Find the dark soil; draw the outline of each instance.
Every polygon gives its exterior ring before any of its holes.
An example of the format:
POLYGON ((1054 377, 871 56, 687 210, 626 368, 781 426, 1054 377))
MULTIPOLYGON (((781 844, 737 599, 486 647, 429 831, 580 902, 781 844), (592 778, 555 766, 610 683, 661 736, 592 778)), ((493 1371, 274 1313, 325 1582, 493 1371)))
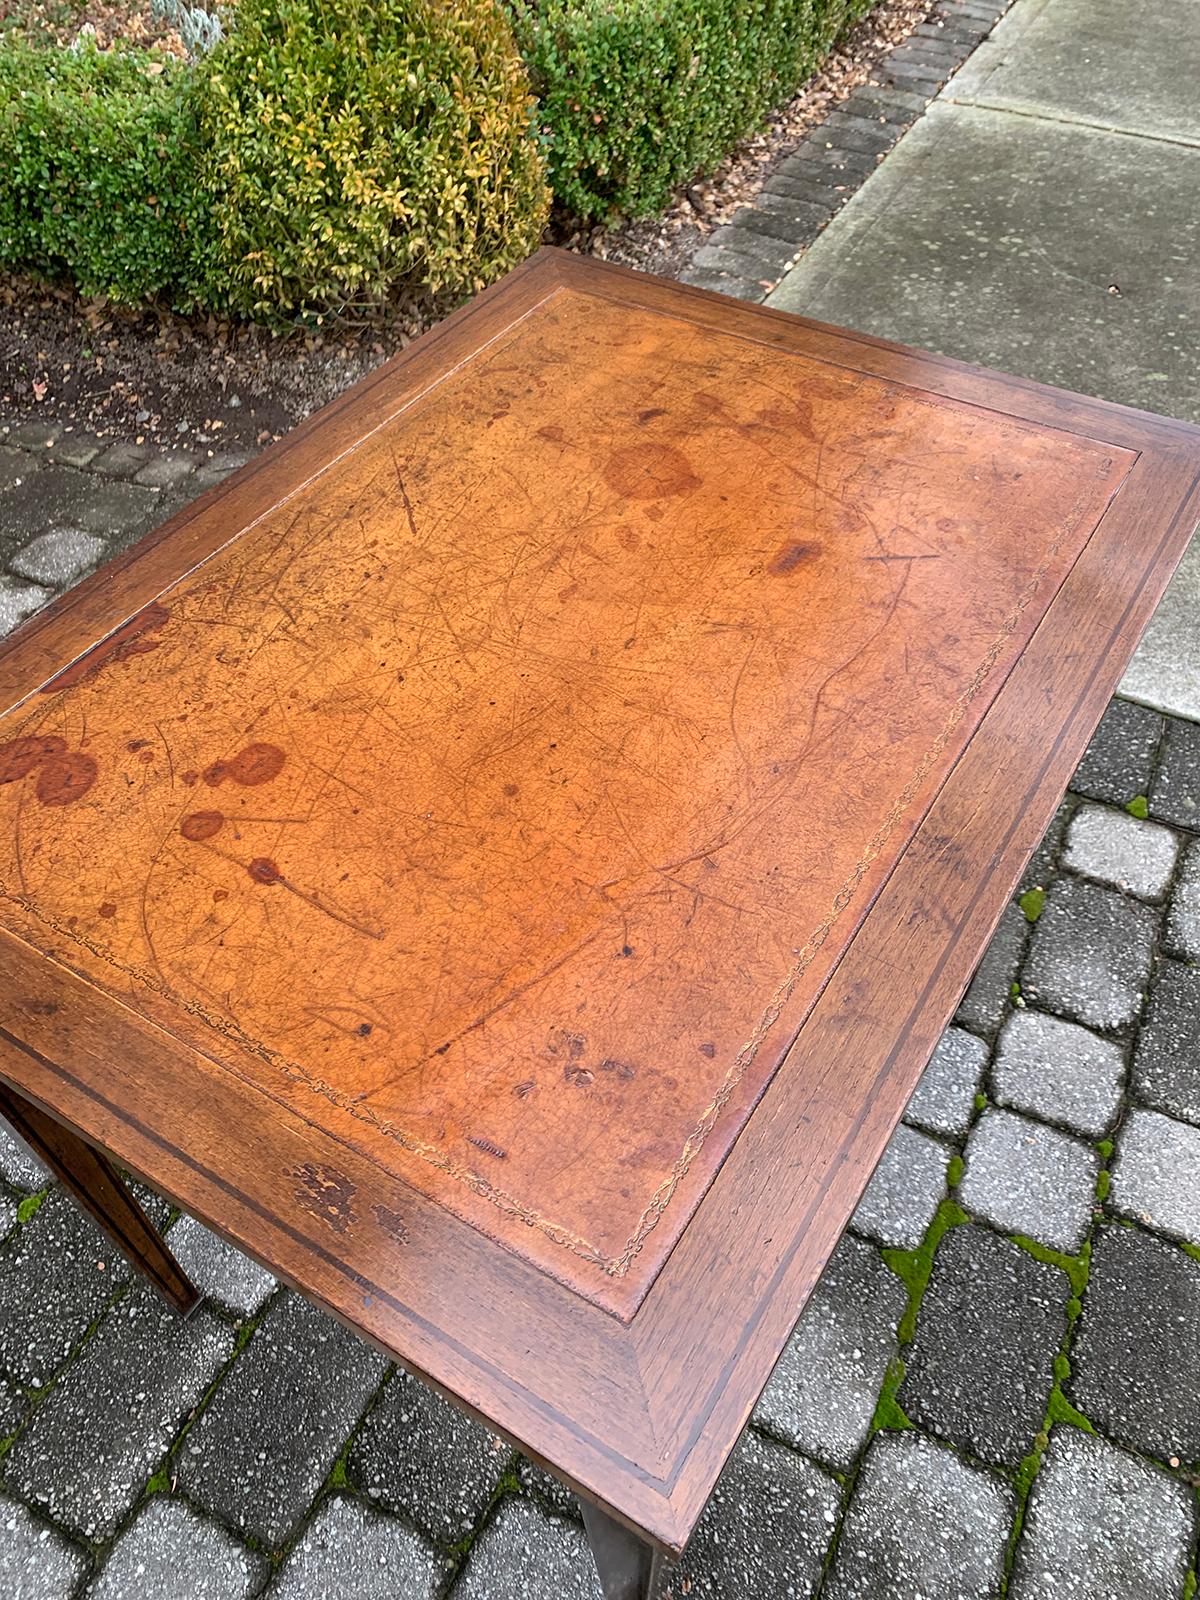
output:
POLYGON ((278 437, 408 343, 437 317, 433 306, 414 306, 406 315, 396 311, 383 326, 280 335, 254 325, 186 318, 154 310, 132 312, 22 279, 0 284, 0 409, 7 419, 62 421, 99 436, 195 446, 253 448, 278 437))

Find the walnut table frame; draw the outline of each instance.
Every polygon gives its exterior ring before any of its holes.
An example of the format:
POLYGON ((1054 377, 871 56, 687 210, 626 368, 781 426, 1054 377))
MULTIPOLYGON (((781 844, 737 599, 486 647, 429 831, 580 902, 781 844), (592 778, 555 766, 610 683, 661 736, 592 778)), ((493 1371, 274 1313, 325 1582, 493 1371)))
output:
POLYGON ((118 1160, 578 1489, 608 1596, 648 1595, 660 1556, 681 1550, 1200 515, 1198 430, 546 250, 20 630, 0 653, 0 1107, 183 1311, 195 1295, 155 1233, 127 1202, 109 1163, 118 1160))

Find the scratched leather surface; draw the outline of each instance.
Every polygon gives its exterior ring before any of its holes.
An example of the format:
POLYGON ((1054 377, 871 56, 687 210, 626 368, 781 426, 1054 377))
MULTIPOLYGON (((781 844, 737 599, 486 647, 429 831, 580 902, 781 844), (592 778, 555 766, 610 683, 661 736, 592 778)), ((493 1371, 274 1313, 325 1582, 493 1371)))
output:
POLYGON ((585 1293, 618 1307, 646 1286, 878 888, 1129 467, 1128 454, 648 312, 564 290, 177 586, 108 646, 0 723, 0 913, 5 923, 213 1054, 239 1041, 238 1069, 585 1293))

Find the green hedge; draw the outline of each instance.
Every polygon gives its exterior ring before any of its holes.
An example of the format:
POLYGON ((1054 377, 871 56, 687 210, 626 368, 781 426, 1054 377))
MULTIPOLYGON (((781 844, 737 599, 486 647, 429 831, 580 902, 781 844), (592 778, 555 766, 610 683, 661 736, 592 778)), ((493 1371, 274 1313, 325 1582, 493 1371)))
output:
POLYGON ((398 0, 236 0, 224 39, 196 65, 136 49, 50 48, 0 34, 0 270, 73 278, 81 290, 131 304, 158 295, 180 308, 219 307, 267 317, 372 309, 409 285, 465 294, 497 276, 537 246, 547 214, 546 168, 561 207, 580 218, 650 214, 681 181, 716 162, 810 74, 842 28, 873 0, 505 0, 398 0))
POLYGON ((230 33, 200 67, 201 130, 206 154, 202 182, 212 198, 220 292, 232 306, 254 314, 375 306, 407 282, 458 292, 476 290, 530 253, 540 240, 550 201, 533 131, 528 78, 515 49, 508 17, 489 0, 238 0, 230 33))
POLYGON ((648 215, 662 208, 677 184, 717 163, 744 134, 761 124, 769 109, 786 101, 814 70, 846 25, 868 11, 875 0, 510 0, 519 44, 531 71, 552 186, 559 202, 578 218, 648 215))
POLYGON ((71 274, 81 291, 133 303, 166 291, 181 305, 194 301, 206 234, 206 205, 196 186, 196 146, 190 75, 184 64, 137 50, 99 51, 85 38, 76 49, 38 48, 10 34, 0 44, 0 271, 32 271, 50 279, 71 274))

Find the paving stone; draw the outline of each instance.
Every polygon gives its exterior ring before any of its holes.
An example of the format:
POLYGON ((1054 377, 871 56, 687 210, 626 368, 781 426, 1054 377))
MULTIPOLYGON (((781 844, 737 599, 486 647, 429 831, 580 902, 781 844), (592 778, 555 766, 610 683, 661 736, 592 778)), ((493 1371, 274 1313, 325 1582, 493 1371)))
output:
POLYGON ((202 1291, 242 1317, 249 1317, 257 1312, 275 1287, 275 1279, 262 1267, 190 1216, 183 1216, 170 1232, 167 1243, 185 1272, 202 1291))
POLYGON ((1200 1245, 1200 1128, 1151 1111, 1133 1110, 1121 1128, 1111 1182, 1110 1203, 1116 1211, 1188 1243, 1200 1245))
POLYGON ((93 464, 97 473, 116 478, 131 478, 155 457, 156 451, 153 446, 141 445, 120 441, 110 446, 93 464))
POLYGON ((847 192, 830 185, 828 174, 805 167, 801 176, 798 168, 785 169, 781 166, 764 185, 762 193, 779 194, 793 201, 814 206, 825 214, 827 220, 847 197, 847 192))
POLYGON ((994 1600, 1002 1580, 1005 1545, 1015 1510, 1012 1492, 992 1474, 967 1465, 950 1452, 915 1433, 877 1434, 869 1450, 843 1525, 836 1558, 823 1590, 823 1600, 949 1600, 994 1600))
POLYGON ((9 564, 19 575, 44 585, 61 586, 69 584, 99 563, 106 550, 104 540, 76 528, 62 528, 38 536, 20 550, 9 564))
POLYGON ((836 1523, 841 1497, 840 1485, 814 1465, 783 1446, 749 1431, 745 1434, 725 1467, 682 1558, 670 1574, 671 1592, 721 1597, 753 1596, 755 1600, 805 1600, 816 1592, 836 1523))
POLYGON ((896 1329, 907 1304, 907 1291, 873 1247, 848 1234, 843 1237, 825 1269, 759 1401, 753 1417, 757 1424, 813 1458, 843 1470, 851 1466, 867 1437, 886 1370, 896 1353, 896 1329))
POLYGON ((32 472, 37 470, 38 464, 32 460, 25 451, 0 444, 0 491, 10 488, 32 472))
POLYGON ((920 1306, 914 1340, 906 1356, 906 1375, 899 1392, 899 1402, 913 1422, 992 1463, 1015 1465, 1028 1453, 1042 1424, 1054 1376, 1053 1365, 1065 1332, 1069 1279, 1056 1267, 1037 1260, 1017 1245, 973 1224, 950 1228, 938 1245, 931 1276, 920 1306))
MULTIPOLYGON (((1121 692, 1162 710, 1194 721, 1200 719, 1200 634, 1195 625, 1200 598, 1200 547, 1194 540, 1180 562, 1139 643, 1120 686, 1121 692)), ((1163 383, 1178 384, 1173 370, 1181 356, 1194 380, 1195 370, 1185 338, 1172 339, 1168 328, 1159 349, 1167 358, 1165 369, 1155 362, 1156 389, 1161 397, 1154 402, 1163 410, 1172 410, 1169 396, 1162 396, 1163 383)), ((1193 803, 1176 816, 1165 796, 1163 820, 1176 820, 1195 828, 1197 811, 1193 803)), ((1179 414, 1200 416, 1200 403, 1188 401, 1181 391, 1177 402, 1183 409, 1179 414)), ((1190 328, 1192 319, 1185 314, 1179 317, 1179 330, 1190 328)), ((1195 802, 1194 784, 1185 797, 1195 802)))
POLYGON ((867 118, 880 118, 897 123, 910 124, 923 113, 929 103, 930 96, 920 93, 912 93, 873 84, 852 94, 844 103, 846 109, 857 116, 867 118))
POLYGON ((759 303, 765 298, 766 290, 762 284, 736 274, 709 267, 697 267, 693 265, 680 274, 680 281, 697 287, 755 303, 759 303))
POLYGON ((28 1403, 22 1390, 4 1378, 0 1378, 0 1440, 11 1436, 23 1421, 28 1409, 28 1403))
POLYGON ((1162 821, 1196 829, 1200 828, 1200 724, 1168 718, 1157 772, 1149 794, 1149 810, 1151 815, 1162 821))
POLYGON ((1067 832, 1063 863, 1072 870, 1145 899, 1158 899, 1166 892, 1180 846, 1177 836, 1163 826, 1111 808, 1091 804, 1082 806, 1075 815, 1067 832))
POLYGON ((86 1557, 55 1531, 41 1522, 25 1507, 14 1501, 0 1499, 0 1591, 7 1600, 69 1600, 87 1564, 86 1557))
MULTIPOLYGON (((680 273, 680 281, 692 286, 754 303, 761 303, 767 291, 761 283, 741 276, 733 271, 726 271, 713 267, 698 267, 693 264, 680 273)), ((731 260, 728 264, 731 269, 734 264, 731 260)))
POLYGON ((1200 1264, 1175 1246, 1135 1228, 1112 1225, 1100 1229, 1094 1241, 1082 1314, 1071 1352, 1072 1373, 1067 1385, 1070 1398, 1104 1434, 1163 1461, 1175 1457, 1194 1465, 1200 1458, 1200 1325, 1200 1264))
POLYGON ((777 276, 800 246, 790 237, 796 226, 790 217, 779 218, 760 211, 743 208, 730 223, 715 230, 706 249, 724 251, 743 258, 742 267, 752 272, 758 268, 770 268, 772 276, 777 276))
POLYGON ((1015 5, 974 59, 960 95, 1042 119, 1067 120, 1195 145, 1200 137, 1195 91, 1196 67, 1194 48, 1179 49, 1182 39, 1194 46, 1195 11, 1191 0, 1159 0, 1156 5, 1132 10, 1125 0, 1057 0, 1053 5, 1015 5))
POLYGON ((20 1189, 31 1191, 41 1188, 50 1180, 50 1174, 28 1146, 4 1121, 0 1118, 0 1174, 10 1183, 20 1189))
POLYGON ((385 1360, 328 1317, 290 1293, 272 1307, 184 1443, 177 1461, 179 1485, 186 1493, 227 1523, 253 1534, 272 1548, 282 1544, 327 1476, 342 1445, 384 1373, 385 1360))
POLYGON ((1137 1014, 1148 979, 1156 922, 1153 910, 1100 885, 1064 878, 1050 885, 1041 915, 1035 927, 1020 984, 1026 999, 1092 1027, 1106 1030, 1127 1026, 1137 1014))
POLYGON ((887 58, 888 67, 912 64, 932 66, 948 73, 964 59, 965 52, 952 41, 944 38, 933 40, 928 37, 911 37, 895 47, 887 58))
POLYGON ((1077 1024, 1028 1008, 1014 1011, 1001 1032, 991 1076, 994 1098, 1001 1104, 1065 1126, 1089 1139, 1100 1139, 1108 1131, 1119 1109, 1124 1069, 1120 1047, 1077 1024))
POLYGON ((265 1563, 222 1529, 179 1501, 160 1494, 151 1498, 116 1543, 101 1572, 86 1591, 86 1600, 163 1600, 178 1593, 185 1582, 188 1600, 248 1600, 263 1580, 265 1563))
POLYGON ((851 1220, 851 1228, 883 1245, 912 1250, 919 1245, 945 1193, 949 1152, 940 1143, 902 1124, 896 1128, 851 1220))
POLYGON ((1014 1600, 1179 1600, 1183 1590, 1196 1519, 1194 1503, 1185 1486, 1100 1438, 1071 1427, 1054 1428, 1030 1497, 1009 1595, 1014 1600))
POLYGON ((546 1515, 529 1500, 509 1497, 471 1548, 465 1570, 453 1589, 454 1600, 567 1600, 604 1600, 584 1531, 578 1524, 546 1515))
POLYGON ((1075 810, 1075 802, 1068 796, 1058 807, 1042 839, 1030 858, 1019 884, 1019 892, 1023 893, 1031 887, 1045 888, 1053 876, 1068 823, 1075 810))
POLYGON ((54 1519, 98 1542, 110 1536, 161 1459, 189 1410, 197 1404, 233 1348, 233 1333, 205 1307, 185 1320, 169 1309, 148 1284, 139 1282, 108 1314, 83 1351, 41 1405, 5 1460, 7 1480, 24 1498, 46 1507, 54 1519))
POLYGON ((751 205, 743 208, 734 216, 731 226, 736 230, 745 229, 760 233, 772 233, 782 241, 790 243, 793 256, 828 222, 830 213, 828 204, 792 197, 780 191, 763 189, 751 205))
POLYGON ((1003 912, 987 949, 958 1008, 955 1021, 976 1032, 991 1035, 998 1029, 1009 1007, 1012 985, 1025 952, 1030 926, 1019 907, 1010 903, 1003 912))
POLYGON ((809 135, 814 141, 827 147, 854 149, 864 153, 875 154, 889 149, 900 135, 900 130, 893 124, 837 111, 809 135))
POLYGON ((1091 1221, 1100 1158, 1093 1148, 1070 1135, 1004 1109, 988 1109, 974 1128, 965 1150, 965 1168, 957 1197, 965 1208, 1006 1231, 1022 1234, 1050 1247, 1072 1254, 1081 1248, 1091 1221))
POLYGON ((0 639, 15 630, 18 625, 52 599, 51 591, 34 584, 16 580, 5 574, 0 574, 0 639))
POLYGON ((1165 928, 1165 946, 1172 953, 1193 961, 1200 961, 1200 840, 1189 843, 1184 852, 1182 865, 1168 910, 1165 928))
POLYGON ((86 432, 64 430, 53 446, 52 455, 55 460, 64 464, 80 468, 88 466, 106 447, 105 442, 86 432))
POLYGON ((911 60, 893 61, 889 59, 882 64, 881 73, 885 81, 910 91, 923 88, 932 94, 945 83, 951 74, 952 69, 949 63, 942 65, 934 65, 923 61, 911 60))
POLYGON ((0 1257, 0 1365, 35 1387, 48 1382, 131 1271, 123 1257, 89 1217, 84 1214, 64 1190, 51 1187, 31 1220, 20 1229, 0 1257))
POLYGON ((27 421, 9 426, 6 435, 8 443, 30 451, 42 451, 52 446, 62 431, 60 424, 36 421, 27 421))
POLYGON ((736 229, 729 225, 713 232, 711 243, 696 252, 692 261, 699 266, 732 268, 748 277, 777 278, 795 252, 795 247, 786 241, 742 227, 736 229))
POLYGON ((160 489, 177 487, 186 481, 198 465, 198 458, 190 452, 169 452, 156 455, 134 475, 134 481, 140 485, 160 489))
POLYGON ((1200 969, 1174 961, 1164 960, 1159 964, 1134 1053, 1131 1074, 1133 1095, 1146 1105, 1200 1126, 1200 969))
POLYGON ((392 1518, 374 1514, 351 1500, 337 1497, 322 1507, 282 1567, 278 1578, 268 1592, 271 1600, 386 1600, 432 1600, 439 1593, 448 1563, 418 1535, 392 1518))
POLYGON ((580 1520, 581 1510, 577 1497, 561 1480, 522 1455, 518 1460, 517 1477, 523 1488, 532 1493, 557 1515, 580 1520))
POLYGON ((851 175, 850 180, 865 178, 874 171, 878 163, 878 157, 874 154, 833 147, 828 148, 806 141, 800 145, 789 160, 795 160, 812 166, 825 168, 838 175, 851 175))
POLYGON ((1130 701, 1116 698, 1109 704, 1071 781, 1070 787, 1076 794, 1122 806, 1140 795, 1149 795, 1154 760, 1163 733, 1163 719, 1160 713, 1130 701))
POLYGON ((84 504, 77 509, 72 519, 86 530, 104 534, 118 534, 127 538, 134 533, 144 531, 159 520, 160 504, 158 491, 125 482, 107 481, 89 475, 92 491, 84 504))
POLYGON ((431 1538, 444 1545, 454 1544, 479 1523, 513 1454, 509 1446, 414 1377, 398 1370, 369 1416, 350 1454, 350 1472, 373 1501, 404 1513, 431 1538))
POLYGON ((87 473, 56 463, 51 463, 30 474, 19 484, 0 494, 0 534, 17 536, 23 544, 49 527, 64 526, 90 527, 82 519, 89 502, 98 491, 111 486, 87 473))
POLYGON ((979 1089, 988 1053, 986 1043, 960 1027, 950 1026, 942 1036, 908 1105, 904 1119, 907 1123, 944 1136, 958 1138, 966 1134, 974 1109, 974 1102, 979 1089))

